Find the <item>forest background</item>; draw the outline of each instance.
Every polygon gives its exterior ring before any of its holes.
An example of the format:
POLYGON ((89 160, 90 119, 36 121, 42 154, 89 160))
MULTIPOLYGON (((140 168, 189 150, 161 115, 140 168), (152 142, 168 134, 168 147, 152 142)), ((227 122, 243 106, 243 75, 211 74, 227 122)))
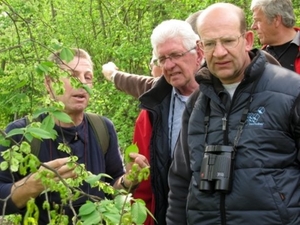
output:
MULTIPOLYGON (((103 64, 109 61, 114 61, 120 70, 138 74, 151 75, 148 66, 151 56, 150 36, 154 27, 164 20, 171 19, 185 19, 191 14, 216 2, 231 2, 243 8, 246 12, 249 30, 252 22, 250 9, 251 0, 231 0, 226 1, 206 0, 141 0, 137 1, 127 0, 33 0, 0 0, 0 106, 0 129, 4 129, 9 122, 35 111, 42 105, 42 98, 46 93, 43 82, 43 76, 39 76, 36 70, 37 65, 46 60, 51 51, 51 46, 60 43, 67 47, 78 47, 87 50, 93 58, 95 74, 93 93, 88 110, 106 116, 114 122, 118 135, 120 145, 122 149, 131 144, 134 123, 139 111, 139 101, 122 93, 114 88, 113 84, 105 80, 101 72, 103 64)), ((292 0, 297 20, 296 25, 300 26, 300 0, 292 0)), ((258 41, 255 47, 260 47, 258 41)))

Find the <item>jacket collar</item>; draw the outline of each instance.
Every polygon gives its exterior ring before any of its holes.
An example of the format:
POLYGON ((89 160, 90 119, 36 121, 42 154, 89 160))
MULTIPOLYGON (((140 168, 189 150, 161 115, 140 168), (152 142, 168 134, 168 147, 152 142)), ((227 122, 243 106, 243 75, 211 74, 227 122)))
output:
POLYGON ((164 76, 161 76, 157 81, 153 87, 149 90, 139 97, 141 104, 145 105, 148 107, 152 108, 157 105, 161 103, 168 95, 171 95, 173 86, 167 82, 164 76))

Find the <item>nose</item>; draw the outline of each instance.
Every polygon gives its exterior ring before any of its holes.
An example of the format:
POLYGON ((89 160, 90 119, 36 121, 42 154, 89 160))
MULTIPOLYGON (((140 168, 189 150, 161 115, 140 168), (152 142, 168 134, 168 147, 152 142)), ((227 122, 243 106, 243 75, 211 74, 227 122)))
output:
POLYGON ((216 44, 216 45, 213 51, 213 56, 217 57, 221 57, 227 54, 228 51, 227 50, 222 44, 219 40, 216 44))
POLYGON ((175 64, 171 58, 166 58, 165 62, 163 66, 163 67, 165 70, 169 70, 173 68, 175 65, 175 64))
POLYGON ((86 84, 86 80, 85 80, 84 76, 80 76, 78 77, 79 81, 83 84, 86 84))
POLYGON ((251 29, 256 30, 257 28, 256 23, 254 21, 251 26, 251 29))

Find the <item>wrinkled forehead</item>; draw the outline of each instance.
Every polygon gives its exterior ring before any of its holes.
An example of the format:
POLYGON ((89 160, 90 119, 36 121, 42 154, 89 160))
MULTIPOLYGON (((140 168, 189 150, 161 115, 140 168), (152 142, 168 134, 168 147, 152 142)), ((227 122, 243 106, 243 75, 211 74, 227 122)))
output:
POLYGON ((219 20, 213 21, 207 20, 209 21, 200 24, 198 28, 198 30, 201 39, 212 39, 229 36, 235 36, 240 34, 240 22, 237 20, 224 20, 220 19, 219 20))
POLYGON ((213 40, 226 38, 235 37, 241 35, 240 29, 239 29, 229 26, 225 27, 225 25, 222 30, 214 31, 210 29, 203 29, 201 33, 201 41, 208 40, 213 40))
POLYGON ((168 55, 177 52, 185 51, 186 49, 183 44, 183 42, 181 38, 171 38, 164 41, 164 42, 157 45, 156 48, 157 57, 163 56, 164 55, 168 55))
POLYGON ((60 68, 67 71, 74 71, 78 72, 85 71, 93 71, 93 67, 92 63, 88 59, 80 57, 75 56, 70 62, 63 62, 65 63, 61 65, 60 68))

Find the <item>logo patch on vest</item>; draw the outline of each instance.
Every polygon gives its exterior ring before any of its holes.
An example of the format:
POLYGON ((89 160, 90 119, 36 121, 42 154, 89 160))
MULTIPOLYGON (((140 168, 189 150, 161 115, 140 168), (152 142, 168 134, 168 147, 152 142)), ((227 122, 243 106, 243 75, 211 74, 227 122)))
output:
POLYGON ((247 116, 247 121, 249 126, 250 125, 263 126, 263 124, 264 123, 258 122, 262 114, 263 115, 265 113, 265 109, 264 107, 260 107, 255 111, 257 112, 249 112, 247 116))

